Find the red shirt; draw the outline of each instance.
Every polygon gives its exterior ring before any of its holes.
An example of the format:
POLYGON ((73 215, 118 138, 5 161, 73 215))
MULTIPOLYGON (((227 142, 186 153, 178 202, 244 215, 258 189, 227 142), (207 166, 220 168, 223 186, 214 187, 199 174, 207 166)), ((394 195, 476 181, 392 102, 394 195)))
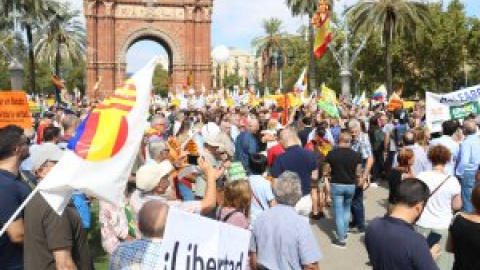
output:
POLYGON ((285 151, 281 145, 282 144, 277 144, 269 149, 267 152, 267 163, 270 168, 273 164, 276 158, 277 157, 285 152, 285 151))

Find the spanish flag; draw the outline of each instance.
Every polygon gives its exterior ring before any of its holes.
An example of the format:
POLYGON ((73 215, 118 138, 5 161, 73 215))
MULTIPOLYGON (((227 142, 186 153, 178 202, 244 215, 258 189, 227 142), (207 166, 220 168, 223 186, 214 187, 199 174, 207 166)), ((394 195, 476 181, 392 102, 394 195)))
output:
POLYGON ((328 47, 328 45, 332 38, 332 33, 330 27, 330 13, 328 9, 328 5, 327 0, 320 0, 319 3, 317 12, 312 20, 312 23, 317 30, 315 38, 314 47, 314 54, 317 59, 324 55, 328 47))
POLYGON ((62 103, 61 94, 62 90, 65 89, 65 86, 63 82, 60 77, 59 77, 53 73, 51 75, 51 79, 54 87, 55 101, 56 103, 60 104, 62 103))

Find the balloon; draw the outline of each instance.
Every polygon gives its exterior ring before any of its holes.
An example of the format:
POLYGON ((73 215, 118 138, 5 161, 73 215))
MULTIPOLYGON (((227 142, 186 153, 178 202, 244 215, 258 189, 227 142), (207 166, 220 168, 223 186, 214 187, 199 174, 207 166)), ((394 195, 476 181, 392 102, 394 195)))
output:
POLYGON ((217 46, 212 52, 212 55, 214 59, 217 63, 222 64, 226 62, 230 56, 230 52, 228 48, 226 46, 222 45, 219 45, 221 46, 217 46))

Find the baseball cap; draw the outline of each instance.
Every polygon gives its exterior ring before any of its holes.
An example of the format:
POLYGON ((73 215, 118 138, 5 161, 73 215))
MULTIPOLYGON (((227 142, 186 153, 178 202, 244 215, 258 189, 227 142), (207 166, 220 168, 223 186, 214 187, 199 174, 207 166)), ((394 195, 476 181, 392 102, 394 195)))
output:
POLYGON ((223 143, 218 139, 220 139, 218 135, 217 136, 211 135, 208 136, 204 138, 204 143, 214 147, 222 148, 224 147, 223 143))
POLYGON ((167 160, 160 163, 147 164, 140 167, 136 174, 136 184, 139 189, 145 192, 152 191, 158 184, 162 178, 170 174, 174 170, 172 163, 167 160))

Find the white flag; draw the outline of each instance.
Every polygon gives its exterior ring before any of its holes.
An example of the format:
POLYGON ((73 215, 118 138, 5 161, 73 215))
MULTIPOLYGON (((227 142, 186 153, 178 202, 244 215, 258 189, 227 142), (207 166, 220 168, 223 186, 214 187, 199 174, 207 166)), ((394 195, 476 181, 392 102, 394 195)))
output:
POLYGON ((142 69, 129 79, 121 89, 117 89, 114 95, 104 101, 94 110, 89 115, 79 126, 74 137, 68 144, 68 149, 59 162, 39 184, 38 189, 48 203, 57 213, 61 214, 68 203, 73 192, 78 190, 90 195, 120 206, 124 204, 122 200, 128 177, 139 150, 144 131, 147 125, 147 118, 151 95, 153 73, 158 59, 154 59, 142 69))

